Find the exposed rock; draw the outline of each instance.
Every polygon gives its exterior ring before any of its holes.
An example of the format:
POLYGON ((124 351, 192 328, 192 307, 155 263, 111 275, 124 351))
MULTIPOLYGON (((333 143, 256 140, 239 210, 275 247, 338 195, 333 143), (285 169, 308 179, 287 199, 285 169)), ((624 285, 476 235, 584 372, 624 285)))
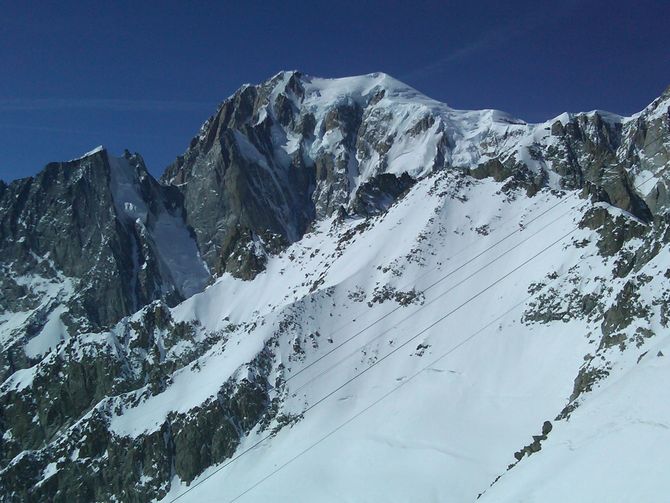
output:
POLYGON ((570 414, 579 406, 578 398, 583 394, 592 390, 596 383, 608 376, 610 371, 606 368, 602 368, 592 365, 592 359, 590 359, 583 365, 574 381, 573 390, 567 404, 556 418, 558 420, 569 418, 570 414))
POLYGON ((601 327, 603 338, 601 345, 605 347, 609 347, 614 344, 623 341, 614 342, 610 336, 616 331, 625 328, 632 323, 633 319, 646 319, 649 315, 649 309, 640 302, 639 288, 635 281, 629 280, 618 294, 613 305, 604 312, 603 320, 601 327))
MULTIPOLYGON (((194 273, 195 290, 178 282, 157 246, 154 228, 181 219, 180 195, 173 188, 160 186, 146 170, 140 156, 127 153, 123 159, 112 159, 103 148, 80 159, 62 163, 52 163, 36 176, 12 182, 3 193, 0 202, 0 259, 6 274, 64 283, 60 302, 67 302, 69 315, 61 317, 72 333, 107 327, 152 301, 161 298, 174 303, 204 286, 207 274, 203 267, 199 280, 194 273), (76 292, 68 293, 76 286, 76 292)), ((18 310, 34 307, 41 295, 29 285, 20 285, 10 276, 0 279, 0 288, 3 292, 0 309, 18 310)), ((197 260, 197 248, 193 245, 194 259, 197 260)), ((184 239, 190 239, 184 227, 184 239)))
POLYGON ((354 199, 351 204, 352 211, 359 215, 370 216, 385 211, 409 189, 416 182, 405 172, 399 177, 395 175, 383 173, 362 184, 357 190, 354 199))

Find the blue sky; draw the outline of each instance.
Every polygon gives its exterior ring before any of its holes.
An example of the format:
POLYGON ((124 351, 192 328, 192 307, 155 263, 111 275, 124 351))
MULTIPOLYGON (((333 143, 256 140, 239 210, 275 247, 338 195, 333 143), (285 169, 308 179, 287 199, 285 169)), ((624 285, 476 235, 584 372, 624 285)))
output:
POLYGON ((102 143, 117 154, 125 148, 141 153, 156 176, 182 151, 217 104, 244 83, 257 83, 284 69, 298 69, 313 76, 334 77, 383 71, 456 108, 498 108, 529 121, 544 121, 564 111, 603 109, 628 115, 642 109, 670 84, 670 2, 666 1, 466 1, 313 1, 175 2, 171 1, 59 2, 20 2, 0 0, 0 65, 0 178, 7 180, 32 175, 50 161, 71 159, 102 143))

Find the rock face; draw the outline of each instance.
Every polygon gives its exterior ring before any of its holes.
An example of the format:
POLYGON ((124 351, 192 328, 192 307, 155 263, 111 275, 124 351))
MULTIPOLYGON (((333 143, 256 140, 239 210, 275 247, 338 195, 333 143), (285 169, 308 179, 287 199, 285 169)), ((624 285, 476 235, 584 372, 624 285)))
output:
POLYGON ((43 355, 66 336, 108 327, 156 299, 164 299, 172 305, 202 289, 209 276, 205 266, 199 258, 196 244, 184 222, 181 195, 172 188, 162 186, 147 172, 141 157, 127 153, 121 158, 114 158, 101 148, 77 160, 50 164, 36 176, 11 182, 2 192, 0 199, 0 266, 4 270, 0 282, 0 311, 28 314, 11 330, 4 327, 6 345, 0 375, 4 378, 22 364, 23 345, 29 358, 43 355))
MULTIPOLYGON (((482 285, 493 289, 468 315, 441 331, 408 341, 408 364, 401 360, 389 381, 400 382, 416 371, 416 361, 446 349, 443 334, 462 334, 507 298, 523 307, 523 314, 498 329, 513 346, 482 345, 481 383, 473 371, 462 389, 459 371, 432 370, 453 380, 442 384, 457 397, 475 391, 489 397, 492 387, 531 382, 548 366, 552 390, 564 390, 565 396, 541 399, 525 421, 504 408, 505 397, 519 396, 517 389, 501 389, 500 409, 487 411, 458 402, 465 415, 452 423, 465 425, 493 417, 474 445, 501 445, 512 460, 500 456, 478 475, 470 473, 462 480, 479 480, 516 461, 529 462, 531 452, 548 451, 567 418, 574 418, 598 386, 631 360, 644 363, 650 345, 670 322, 667 251, 670 240, 670 89, 637 115, 627 118, 600 111, 563 115, 541 124, 528 124, 495 110, 459 111, 437 102, 382 73, 343 79, 321 79, 284 71, 261 85, 244 86, 222 104, 158 182, 148 173, 138 153, 113 157, 102 147, 70 162, 52 163, 36 176, 0 186, 0 501, 147 501, 179 493, 180 484, 198 483, 200 474, 258 440, 289 435, 291 446, 319 431, 307 413, 329 388, 308 386, 329 368, 300 375, 354 333, 367 340, 334 383, 380 361, 415 331, 398 317, 422 311, 428 321, 444 317, 451 299, 468 299, 482 285), (538 239, 544 245, 571 230, 541 266, 499 292, 489 284, 506 265, 494 257, 499 238, 511 228, 520 240, 508 249, 510 264, 531 259, 538 239), (473 249, 494 266, 479 278, 459 252, 473 249), (439 290, 442 273, 466 267, 464 277, 439 290), (560 207, 564 213, 548 223, 535 219, 560 207), (538 436, 537 419, 556 417, 538 436), (395 314, 383 328, 369 322, 395 314), (509 438, 503 424, 521 424, 509 438), (550 345, 550 356, 532 351, 550 345), (514 354, 535 356, 514 361, 514 354)), ((352 390, 362 403, 373 398, 363 386, 352 390)), ((340 416, 333 405, 320 419, 340 416)), ((478 358, 461 361, 466 371, 478 358)), ((264 466, 261 455, 249 467, 264 466)), ((438 404, 432 395, 419 403, 438 404)), ((348 406, 348 394, 336 402, 348 406)))

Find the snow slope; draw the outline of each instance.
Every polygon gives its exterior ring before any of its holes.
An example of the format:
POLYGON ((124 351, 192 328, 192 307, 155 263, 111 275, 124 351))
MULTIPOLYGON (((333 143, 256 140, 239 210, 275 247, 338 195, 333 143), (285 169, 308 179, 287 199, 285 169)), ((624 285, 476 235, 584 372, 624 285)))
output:
MULTIPOLYGON (((540 453, 523 460, 486 493, 484 501, 635 501, 661 500, 667 453, 660 447, 647 450, 667 428, 667 410, 661 396, 651 397, 642 390, 668 368, 655 353, 665 347, 664 336, 627 352, 618 364, 625 377, 612 377, 564 422, 554 420, 567 403, 585 355, 598 352, 597 337, 592 335, 600 320, 568 311, 560 320, 546 324, 521 320, 533 300, 553 287, 567 293, 574 284, 580 293, 614 298, 604 281, 612 265, 597 253, 598 234, 575 226, 589 205, 570 194, 558 199, 548 191, 535 198, 500 198, 499 185, 491 181, 477 182, 451 196, 443 196, 455 182, 448 176, 428 177, 331 261, 334 239, 361 222, 325 223, 269 265, 268 271, 251 284, 226 277, 175 309, 176 316, 185 319, 195 317, 211 329, 256 315, 270 323, 277 310, 299 309, 296 339, 303 343, 304 357, 296 360, 281 350, 289 385, 283 408, 304 418, 265 440, 267 431, 254 431, 237 450, 240 458, 209 469, 187 487, 175 479, 171 492, 161 501, 308 501, 339 502, 474 501, 514 460, 512 454, 538 434, 545 420, 556 422, 554 432, 540 453), (393 300, 366 307, 379 284, 426 292, 420 303, 399 307, 393 300), (613 468, 618 476, 630 471, 647 483, 643 492, 626 482, 611 483, 613 468), (586 470, 593 483, 591 491, 574 492, 586 470), (308 280, 320 277, 319 293, 329 289, 326 308, 308 280), (621 463, 610 463, 601 469, 586 468, 609 457, 610 448, 621 463), (475 230, 488 225, 486 240, 475 230), (540 290, 528 286, 544 277, 540 290), (443 274, 448 279, 426 291, 443 274), (381 236, 394 235, 393 247, 381 236), (633 362, 644 353, 640 368, 633 362), (270 288, 281 281, 283 289, 270 288)), ((153 417, 143 425, 158 424, 170 408, 185 411, 217 390, 217 380, 227 375, 226 354, 212 353, 199 361, 201 379, 181 377, 167 396, 151 398, 111 424, 131 435, 141 417, 153 417)), ((242 362, 249 345, 259 349, 271 330, 262 328, 228 342, 242 362)), ((662 254, 649 268, 667 268, 667 254, 662 254)), ((612 349, 610 357, 616 360, 619 350, 612 349)), ((652 328, 663 331, 657 320, 652 328)))
MULTIPOLYGON (((197 377, 185 370, 163 394, 150 398, 111 421, 116 432, 133 435, 162 422, 169 410, 186 411, 217 392, 220 381, 261 348, 279 312, 297 309, 297 334, 284 334, 303 345, 304 356, 296 360, 282 343, 281 356, 288 381, 284 410, 305 416, 222 469, 211 468, 189 486, 175 482, 165 501, 231 501, 305 449, 311 449, 277 474, 242 496, 238 501, 473 501, 514 459, 511 455, 564 407, 585 354, 595 351, 596 340, 587 336, 594 322, 574 318, 545 326, 520 321, 529 300, 528 286, 535 280, 559 275, 550 283, 560 288, 577 280, 583 293, 603 288, 597 278, 608 270, 594 246, 594 232, 575 228, 588 203, 565 194, 563 203, 549 192, 535 198, 500 199, 499 185, 491 181, 477 182, 456 194, 444 195, 455 182, 448 176, 428 177, 337 255, 335 238, 361 223, 349 220, 339 227, 329 220, 269 264, 268 270, 251 283, 226 277, 175 309, 177 319, 196 318, 211 330, 258 315, 267 325, 229 340, 225 352, 215 350, 200 359, 197 377), (366 307, 380 285, 426 292, 422 301, 399 308, 393 300, 366 307), (365 409, 426 366, 407 384, 369 410, 365 409), (350 383, 345 383, 376 361, 381 363, 350 383), (426 291, 438 276, 453 272, 445 281, 426 291), (312 277, 322 279, 317 292, 310 293, 312 277), (486 240, 476 231, 488 225, 486 240), (448 355, 434 364, 427 364, 447 351, 448 355), (395 235, 393 246, 382 236, 395 235), (329 291, 327 307, 320 294, 329 291), (336 429, 321 444, 311 445, 336 429), (391 312, 369 330, 364 328, 391 312), (320 399, 345 384, 322 403, 320 399), (442 322, 431 324, 449 312, 442 322)), ((268 433, 255 430, 237 450, 242 453, 268 433)))

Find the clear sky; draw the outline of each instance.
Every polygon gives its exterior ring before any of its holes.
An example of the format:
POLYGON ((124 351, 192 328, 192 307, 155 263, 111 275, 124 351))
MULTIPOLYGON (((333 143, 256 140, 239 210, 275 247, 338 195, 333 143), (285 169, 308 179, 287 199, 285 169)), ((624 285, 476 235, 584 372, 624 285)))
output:
POLYGON ((638 112, 670 85, 670 0, 462 1, 261 1, 84 1, 32 2, 0 0, 0 178, 7 180, 34 174, 50 161, 72 159, 102 143, 115 154, 127 149, 141 153, 156 176, 185 148, 218 103, 244 83, 259 83, 283 69, 297 69, 311 75, 333 77, 383 71, 456 108, 498 108, 531 122, 544 121, 564 111, 603 109, 623 114, 638 112))

